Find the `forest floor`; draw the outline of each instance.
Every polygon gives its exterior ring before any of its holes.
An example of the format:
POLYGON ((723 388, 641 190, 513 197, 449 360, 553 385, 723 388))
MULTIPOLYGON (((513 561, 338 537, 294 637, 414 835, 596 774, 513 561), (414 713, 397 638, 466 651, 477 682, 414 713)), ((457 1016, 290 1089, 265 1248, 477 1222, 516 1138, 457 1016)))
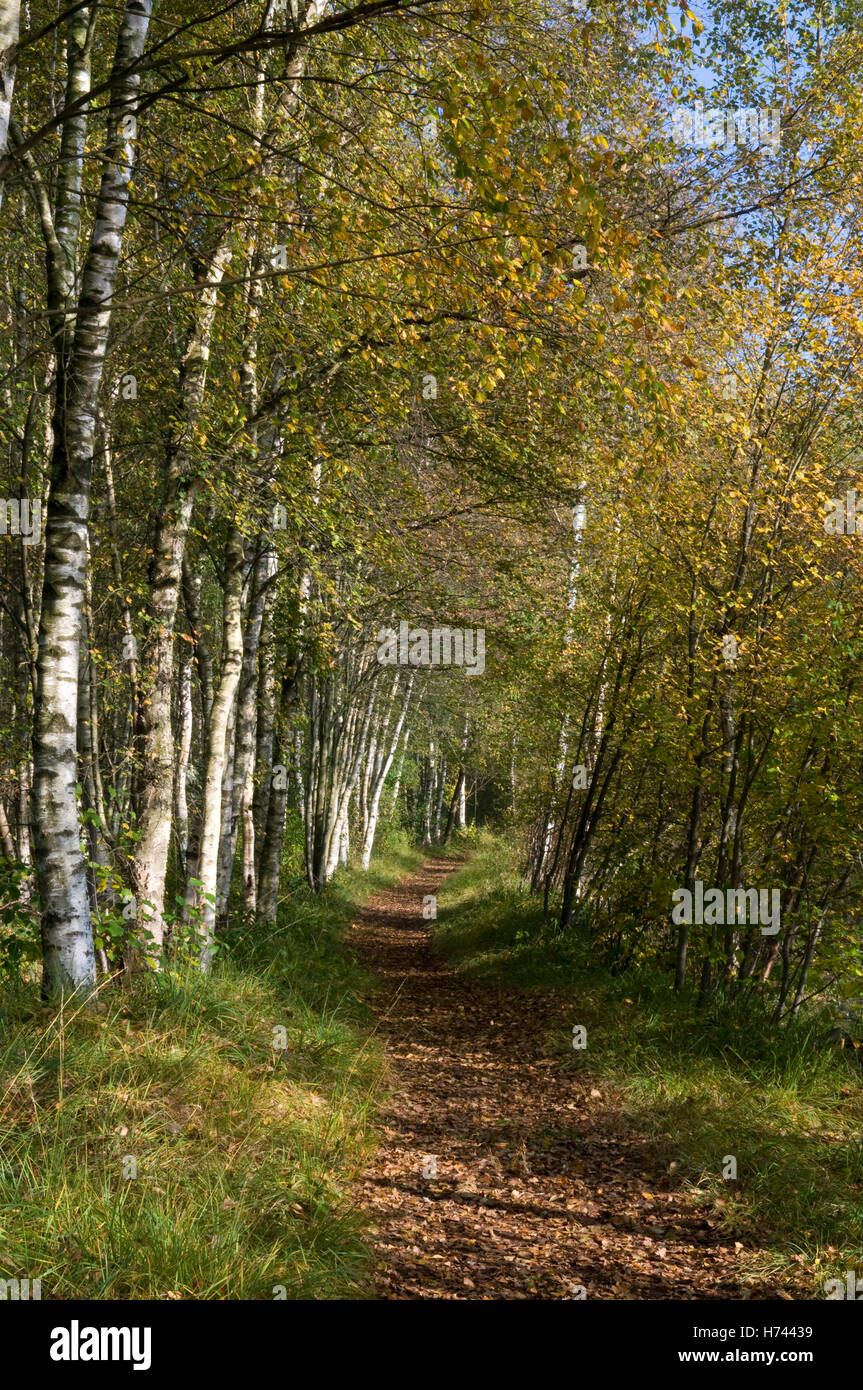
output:
POLYGON ((568 1070, 548 1041, 572 1013, 572 999, 554 992, 531 992, 461 975, 434 946, 422 899, 439 893, 459 861, 436 857, 398 884, 380 893, 357 916, 350 937, 362 963, 381 983, 373 1003, 389 1060, 390 1089, 382 1109, 380 1148, 361 1179, 360 1195, 376 1250, 375 1294, 382 1299, 615 1299, 664 1300, 789 1298, 800 1294, 752 1273, 752 1250, 735 1240, 726 1223, 669 1171, 657 1145, 631 1126, 615 1098, 583 1071, 568 1070))

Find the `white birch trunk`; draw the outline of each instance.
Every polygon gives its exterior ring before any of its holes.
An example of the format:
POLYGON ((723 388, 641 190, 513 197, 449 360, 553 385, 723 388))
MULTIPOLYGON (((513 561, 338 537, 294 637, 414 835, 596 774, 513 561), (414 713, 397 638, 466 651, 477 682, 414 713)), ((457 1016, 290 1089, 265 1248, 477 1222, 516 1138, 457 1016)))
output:
MULTIPOLYGON (((20 0, 3 0, 0 4, 0 159, 6 154, 9 126, 17 63, 17 47, 19 35, 20 15, 20 0)), ((3 179, 0 175, 0 205, 2 205, 3 189, 3 179)))
POLYGON ((184 657, 181 667, 179 685, 179 744, 176 763, 175 790, 176 835, 181 871, 186 874, 189 818, 187 790, 188 768, 191 750, 193 731, 192 661, 190 656, 184 657))
POLYGON ((140 662, 140 686, 136 733, 140 767, 134 790, 139 838, 135 850, 134 872, 140 901, 147 903, 148 925, 155 949, 150 963, 156 966, 164 935, 164 890, 172 826, 175 748, 171 714, 171 699, 174 677, 174 634, 182 580, 185 546, 198 480, 189 481, 190 465, 187 457, 204 398, 212 332, 216 313, 218 286, 230 262, 230 250, 224 243, 220 245, 206 270, 207 287, 201 291, 183 360, 180 390, 180 423, 168 447, 165 463, 165 491, 157 522, 149 574, 150 602, 140 662))
POLYGON ((85 870, 78 829, 76 785, 78 671, 96 412, 111 315, 111 301, 126 220, 136 127, 135 106, 140 80, 129 68, 144 51, 152 0, 128 0, 122 17, 115 55, 106 147, 94 225, 82 277, 71 356, 64 389, 55 402, 54 447, 51 490, 45 532, 44 582, 37 663, 37 694, 34 725, 34 849, 42 909, 43 993, 48 997, 81 990, 88 992, 96 983, 95 957, 85 870))
POLYGON ((6 859, 10 863, 15 862, 17 858, 16 849, 3 803, 0 799, 0 846, 6 859))
POLYGON ((223 610, 223 660, 218 689, 214 699, 211 717, 205 782, 200 854, 197 877, 200 881, 197 903, 201 913, 201 968, 206 972, 211 968, 215 938, 218 857, 221 828, 222 784, 228 751, 227 744, 231 713, 235 700, 242 667, 242 594, 243 548, 239 534, 233 530, 226 546, 225 587, 223 610))
POLYGON ((253 807, 254 781, 254 767, 250 765, 247 774, 241 809, 243 837, 243 904, 246 912, 252 914, 256 913, 256 874, 255 851, 255 829, 253 807))
MULTIPOLYGON (((379 766, 372 786, 368 812, 368 818, 363 839, 361 864, 364 871, 369 869, 379 813, 381 797, 386 780, 393 762, 407 714, 412 692, 414 676, 412 672, 408 680, 400 713, 392 735, 388 752, 379 766)), ((395 793, 396 799, 398 794, 398 778, 395 793)), ((402 766, 404 759, 404 752, 402 758, 402 766)))
POLYGON ((226 782, 219 870, 219 889, 220 911, 225 913, 230 894, 240 821, 249 772, 253 773, 256 737, 258 651, 264 615, 265 597, 275 569, 275 556, 269 546, 260 546, 254 565, 243 642, 243 662, 236 706, 233 740, 233 764, 230 770, 230 782, 226 782))

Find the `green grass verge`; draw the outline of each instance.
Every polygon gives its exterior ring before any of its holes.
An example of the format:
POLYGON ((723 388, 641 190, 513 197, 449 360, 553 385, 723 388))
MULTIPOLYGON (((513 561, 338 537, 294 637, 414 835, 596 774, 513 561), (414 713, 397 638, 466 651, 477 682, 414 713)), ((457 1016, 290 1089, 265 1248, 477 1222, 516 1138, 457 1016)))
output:
POLYGON ((519 883, 515 847, 498 838, 481 836, 470 861, 449 879, 441 895, 436 940, 462 970, 519 988, 559 992, 572 1006, 562 1011, 565 1021, 549 1042, 565 1066, 582 1070, 616 1096, 632 1124, 654 1142, 658 1159, 670 1165, 742 1242, 760 1248, 752 1270, 785 1277, 821 1297, 825 1280, 852 1268, 863 1274, 863 1079, 858 1065, 841 1054, 815 1047, 815 1037, 825 1026, 810 1019, 788 1029, 755 1015, 699 1014, 688 1000, 675 997, 667 975, 633 969, 616 976, 600 965, 585 929, 566 941, 543 929, 541 908, 519 883), (571 1031, 573 1023, 587 1027, 587 1050, 573 1050, 571 1031), (737 1159, 737 1182, 722 1178, 724 1159, 730 1154, 737 1159))
POLYGON ((42 1298, 330 1299, 368 1296, 369 1255, 350 1195, 351 1182, 366 1154, 382 1064, 358 993, 368 984, 342 940, 358 906, 375 890, 394 883, 420 858, 394 840, 368 875, 348 869, 317 899, 297 885, 282 909, 278 928, 262 940, 254 932, 235 934, 210 978, 191 968, 175 968, 125 989, 104 989, 105 1012, 55 1014, 41 1007, 33 988, 8 995, 0 1020, 0 1278, 41 1278, 42 1298))

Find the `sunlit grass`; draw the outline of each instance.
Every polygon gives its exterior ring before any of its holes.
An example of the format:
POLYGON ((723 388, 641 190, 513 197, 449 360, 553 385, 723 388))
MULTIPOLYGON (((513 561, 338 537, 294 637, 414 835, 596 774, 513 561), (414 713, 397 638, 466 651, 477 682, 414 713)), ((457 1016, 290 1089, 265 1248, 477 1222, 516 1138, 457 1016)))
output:
POLYGON ((368 1149, 382 1061, 358 993, 367 984, 342 939, 362 898, 399 878, 417 860, 403 845, 394 844, 369 875, 348 870, 318 899, 297 888, 283 905, 277 930, 262 939, 254 931, 235 931, 213 974, 206 979, 190 966, 175 967, 128 988, 103 988, 104 1013, 67 1009, 61 1016, 41 1007, 33 989, 11 995, 0 1028, 0 1278, 41 1278, 43 1299, 273 1299, 330 1299, 368 1296, 369 1254, 351 1195, 351 1183, 368 1149))

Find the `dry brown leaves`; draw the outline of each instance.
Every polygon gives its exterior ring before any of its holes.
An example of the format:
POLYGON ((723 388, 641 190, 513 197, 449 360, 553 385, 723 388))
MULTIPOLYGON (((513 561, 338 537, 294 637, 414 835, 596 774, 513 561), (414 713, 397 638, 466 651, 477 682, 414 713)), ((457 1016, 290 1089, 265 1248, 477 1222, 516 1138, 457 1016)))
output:
POLYGON ((562 1001, 502 989, 461 977, 435 953, 421 910, 423 895, 436 894, 456 862, 436 860, 392 890, 377 897, 359 918, 351 938, 362 961, 384 984, 374 1001, 390 1061, 391 1092, 384 1106, 380 1149, 362 1180, 361 1197, 377 1252, 375 1292, 384 1299, 618 1299, 663 1300, 775 1298, 780 1290, 744 1281, 743 1247, 680 1187, 639 1135, 629 1130, 610 1096, 548 1056, 543 1042, 562 1001))

